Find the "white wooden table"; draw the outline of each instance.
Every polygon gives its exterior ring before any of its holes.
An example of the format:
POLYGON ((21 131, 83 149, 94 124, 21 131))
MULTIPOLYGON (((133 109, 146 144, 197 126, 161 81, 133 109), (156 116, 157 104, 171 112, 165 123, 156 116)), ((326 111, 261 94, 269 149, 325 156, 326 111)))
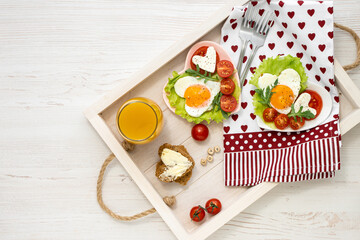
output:
MULTIPOLYGON (((104 93, 120 83, 125 85, 129 76, 172 44, 181 36, 189 32, 222 5, 221 1, 212 0, 190 1, 183 0, 171 1, 159 0, 155 1, 137 0, 78 1, 2 0, 0 4, 0 211, 0 239, 159 239, 176 239, 157 213, 137 222, 125 223, 114 220, 104 213, 97 204, 95 186, 99 168, 109 151, 82 114, 83 110, 104 93)), ((360 124, 343 138, 342 159, 342 169, 335 178, 316 181, 282 184, 217 231, 210 239, 360 239, 360 124)), ((114 161, 110 166, 105 178, 104 198, 109 207, 122 214, 131 214, 152 207, 118 162, 114 161)), ((334 1, 336 22, 347 25, 360 33, 360 4, 358 0, 334 1)), ((336 57, 344 64, 349 63, 355 58, 355 44, 347 33, 335 30, 336 57)), ((360 88, 360 68, 349 73, 360 88)))

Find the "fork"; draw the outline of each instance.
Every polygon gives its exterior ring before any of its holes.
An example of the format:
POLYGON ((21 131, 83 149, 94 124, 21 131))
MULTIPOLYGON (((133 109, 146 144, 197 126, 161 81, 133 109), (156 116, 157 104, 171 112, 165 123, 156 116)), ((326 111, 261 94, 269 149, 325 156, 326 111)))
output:
POLYGON ((241 73, 243 61, 246 49, 249 43, 252 38, 253 32, 252 25, 255 21, 255 13, 256 15, 255 9, 250 3, 247 10, 243 15, 241 23, 239 27, 239 37, 240 37, 242 41, 242 45, 238 62, 237 66, 237 70, 240 76, 241 73))
MULTIPOLYGON (((272 26, 274 22, 274 15, 268 11, 264 12, 264 17, 260 18, 259 19, 253 16, 254 11, 256 13, 255 8, 251 8, 251 15, 249 14, 251 18, 251 23, 244 26, 250 29, 246 31, 251 32, 251 35, 247 41, 246 45, 246 47, 249 41, 251 42, 253 46, 253 50, 248 60, 244 69, 245 70, 241 72, 241 68, 238 71, 241 76, 240 81, 241 85, 241 89, 243 87, 244 81, 251 64, 255 55, 259 48, 263 46, 269 31, 272 26)), ((240 55, 239 63, 241 60, 242 63, 242 59, 240 55)))

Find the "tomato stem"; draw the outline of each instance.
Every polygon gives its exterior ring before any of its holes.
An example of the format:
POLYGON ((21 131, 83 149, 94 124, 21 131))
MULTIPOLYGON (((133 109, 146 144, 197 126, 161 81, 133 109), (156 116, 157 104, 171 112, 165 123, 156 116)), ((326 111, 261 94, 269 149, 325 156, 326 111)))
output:
MULTIPOLYGON (((218 208, 218 206, 217 206, 212 202, 210 202, 211 212, 209 213, 213 213, 214 212, 214 208, 218 208)), ((209 212, 208 209, 207 212, 209 212)))
POLYGON ((201 221, 199 214, 201 213, 201 210, 200 209, 207 210, 205 209, 199 205, 198 204, 199 209, 194 212, 193 217, 192 215, 192 220, 195 220, 193 219, 198 218, 199 221, 201 221))

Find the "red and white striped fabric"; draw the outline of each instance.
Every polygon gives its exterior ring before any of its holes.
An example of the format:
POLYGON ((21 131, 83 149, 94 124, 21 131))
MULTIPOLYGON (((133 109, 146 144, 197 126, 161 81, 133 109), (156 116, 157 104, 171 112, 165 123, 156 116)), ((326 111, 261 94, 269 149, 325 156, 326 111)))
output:
POLYGON ((226 134, 224 138, 225 160, 225 173, 226 185, 231 186, 245 186, 257 184, 263 181, 280 182, 285 182, 305 180, 321 177, 329 177, 333 176, 333 172, 340 168, 340 159, 338 133, 338 125, 337 121, 333 121, 321 125, 312 130, 292 134, 268 131, 237 134, 226 134))
MULTIPOLYGON (((248 186, 255 185, 264 181, 277 182, 288 182, 333 177, 335 170, 340 170, 340 153, 341 139, 338 120, 339 112, 339 101, 338 92, 335 86, 333 64, 333 10, 332 1, 281 1, 267 0, 265 1, 255 1, 248 3, 259 7, 259 15, 264 14, 262 9, 274 11, 276 18, 275 23, 271 30, 263 47, 258 52, 253 61, 243 87, 241 109, 238 113, 232 115, 230 119, 224 122, 224 173, 226 186, 248 186), (257 66, 267 57, 272 57, 280 54, 296 56, 300 58, 308 76, 308 80, 324 87, 331 95, 333 100, 331 113, 327 120, 321 125, 309 130, 292 133, 277 132, 260 129, 256 121, 256 117, 253 112, 252 99, 255 87, 247 83, 257 66)), ((235 65, 238 61, 240 48, 239 28, 238 23, 243 13, 244 7, 235 7, 223 27, 221 44, 228 51, 235 65)), ((242 62, 246 63, 248 56, 245 56, 242 62)), ((249 48, 247 54, 251 53, 249 48)))

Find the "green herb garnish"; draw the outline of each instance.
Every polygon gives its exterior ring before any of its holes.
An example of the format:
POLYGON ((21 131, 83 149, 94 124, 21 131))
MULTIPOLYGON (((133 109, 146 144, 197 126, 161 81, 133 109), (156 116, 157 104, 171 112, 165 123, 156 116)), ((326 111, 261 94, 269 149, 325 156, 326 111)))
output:
POLYGON ((315 115, 309 110, 305 110, 307 111, 302 112, 303 107, 302 105, 297 113, 294 108, 294 104, 293 103, 291 107, 291 111, 288 115, 289 118, 294 117, 294 121, 297 122, 297 118, 295 117, 300 117, 300 120, 302 123, 303 119, 301 118, 311 119, 315 118, 315 115))
POLYGON ((220 91, 215 97, 212 103, 212 107, 217 111, 218 110, 220 110, 224 118, 227 119, 229 118, 229 114, 221 109, 220 102, 221 96, 223 95, 220 91))
POLYGON ((216 75, 216 78, 211 77, 211 73, 208 73, 206 70, 204 74, 201 74, 200 71, 199 65, 196 65, 196 70, 191 69, 191 68, 186 70, 185 72, 192 76, 197 77, 204 79, 204 81, 205 83, 210 80, 213 81, 219 81, 219 79, 216 75))
POLYGON ((168 83, 168 84, 173 85, 171 84, 175 84, 177 80, 181 77, 181 75, 177 75, 177 76, 171 79, 170 77, 168 83))
POLYGON ((275 92, 270 91, 274 88, 274 87, 278 85, 278 79, 275 80, 277 81, 273 82, 275 83, 266 87, 268 88, 264 89, 255 89, 255 92, 259 94, 262 100, 258 102, 264 105, 268 105, 267 106, 271 107, 270 105, 270 101, 271 97, 275 92))

